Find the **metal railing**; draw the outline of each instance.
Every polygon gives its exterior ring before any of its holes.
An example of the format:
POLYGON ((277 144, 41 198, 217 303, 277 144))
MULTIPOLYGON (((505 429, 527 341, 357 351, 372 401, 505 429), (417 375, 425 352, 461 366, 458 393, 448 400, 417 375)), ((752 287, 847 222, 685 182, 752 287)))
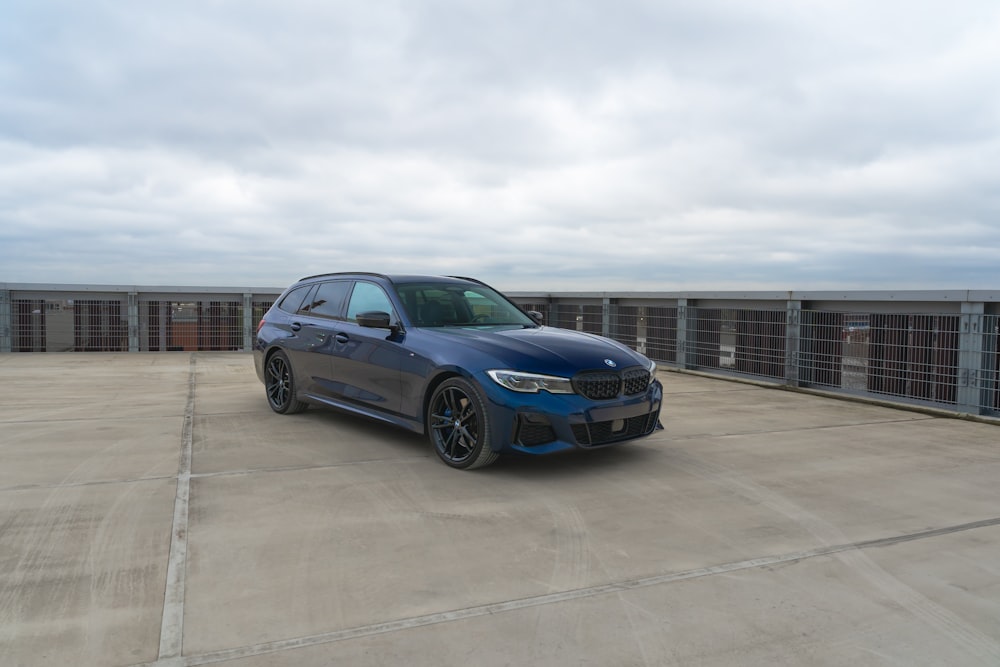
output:
POLYGON ((0 285, 0 352, 192 351, 197 350, 236 351, 249 350, 257 323, 279 294, 281 289, 243 290, 230 288, 138 287, 53 285, 0 285))
POLYGON ((972 415, 1000 416, 1000 292, 973 291, 861 292, 582 294, 512 294, 513 298, 526 309, 542 312, 551 325, 610 336, 664 364, 672 367, 939 408, 972 415))
MULTIPOLYGON (((722 293, 510 293, 511 298, 524 309, 542 312, 548 325, 605 335, 640 351, 665 366, 947 409, 966 414, 1000 417, 1000 292, 983 291, 722 293)), ((0 284, 0 352, 119 351, 250 351, 258 322, 282 290, 266 289, 0 284)))

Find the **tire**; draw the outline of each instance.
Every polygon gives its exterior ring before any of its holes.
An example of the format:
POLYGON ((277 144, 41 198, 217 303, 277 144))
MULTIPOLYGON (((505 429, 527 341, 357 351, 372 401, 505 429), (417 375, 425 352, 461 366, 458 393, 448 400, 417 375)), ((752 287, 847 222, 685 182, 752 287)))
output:
POLYGON ((295 382, 290 362, 284 352, 278 351, 271 355, 266 362, 265 371, 265 386, 268 403, 273 411, 280 414, 292 414, 301 412, 309 406, 305 403, 297 400, 295 382))
POLYGON ((427 418, 429 439, 435 452, 443 462, 454 468, 467 470, 487 466, 495 461, 499 455, 490 447, 489 422, 485 404, 477 388, 471 383, 459 377, 454 377, 446 380, 435 389, 429 402, 427 418))

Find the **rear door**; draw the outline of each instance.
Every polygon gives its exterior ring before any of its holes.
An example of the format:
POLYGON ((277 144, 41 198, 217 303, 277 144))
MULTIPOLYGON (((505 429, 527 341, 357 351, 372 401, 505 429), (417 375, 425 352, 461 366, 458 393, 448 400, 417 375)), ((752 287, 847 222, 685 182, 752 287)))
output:
POLYGON ((296 335, 294 350, 289 349, 292 365, 303 391, 316 396, 330 396, 335 394, 331 385, 333 380, 332 355, 336 332, 343 319, 343 307, 352 282, 348 280, 336 280, 320 283, 318 287, 301 306, 291 321, 290 327, 296 335))
POLYGON ((276 341, 286 354, 289 359, 299 392, 309 393, 311 388, 311 381, 304 372, 305 354, 309 344, 301 335, 303 311, 310 301, 310 296, 317 289, 314 283, 292 289, 278 304, 277 317, 268 322, 281 331, 281 335, 276 341))

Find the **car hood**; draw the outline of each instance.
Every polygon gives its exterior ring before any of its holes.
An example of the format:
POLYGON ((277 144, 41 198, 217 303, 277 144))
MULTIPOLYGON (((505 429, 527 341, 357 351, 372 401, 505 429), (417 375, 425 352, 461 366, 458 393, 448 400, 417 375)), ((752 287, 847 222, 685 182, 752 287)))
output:
POLYGON ((492 367, 561 375, 571 375, 581 370, 606 370, 610 368, 621 369, 638 365, 645 366, 648 360, 621 344, 603 337, 576 331, 545 326, 525 329, 483 328, 427 328, 420 331, 431 337, 471 348, 492 357, 492 367))

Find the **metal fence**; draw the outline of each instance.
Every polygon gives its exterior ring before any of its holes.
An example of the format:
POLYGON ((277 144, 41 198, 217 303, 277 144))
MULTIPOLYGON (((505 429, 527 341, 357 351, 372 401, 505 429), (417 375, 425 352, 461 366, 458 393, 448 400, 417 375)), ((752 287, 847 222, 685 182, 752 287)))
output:
POLYGON ((542 312, 550 325, 610 336, 667 366, 946 409, 968 414, 1000 417, 1000 292, 974 291, 933 291, 929 292, 833 292, 637 294, 516 294, 512 296, 523 308, 542 312))
POLYGON ((281 290, 267 290, 262 293, 219 289, 165 288, 123 288, 66 285, 62 286, 38 286, 15 289, 0 289, 0 352, 202 351, 247 351, 256 325, 281 290))
MULTIPOLYGON (((511 298, 526 310, 540 311, 549 325, 609 336, 667 366, 943 408, 969 414, 1000 417, 1000 291, 934 291, 928 292, 650 293, 512 293, 511 298)), ((146 287, 0 284, 0 352, 121 351, 249 351, 258 321, 281 291, 277 289, 146 287)))

